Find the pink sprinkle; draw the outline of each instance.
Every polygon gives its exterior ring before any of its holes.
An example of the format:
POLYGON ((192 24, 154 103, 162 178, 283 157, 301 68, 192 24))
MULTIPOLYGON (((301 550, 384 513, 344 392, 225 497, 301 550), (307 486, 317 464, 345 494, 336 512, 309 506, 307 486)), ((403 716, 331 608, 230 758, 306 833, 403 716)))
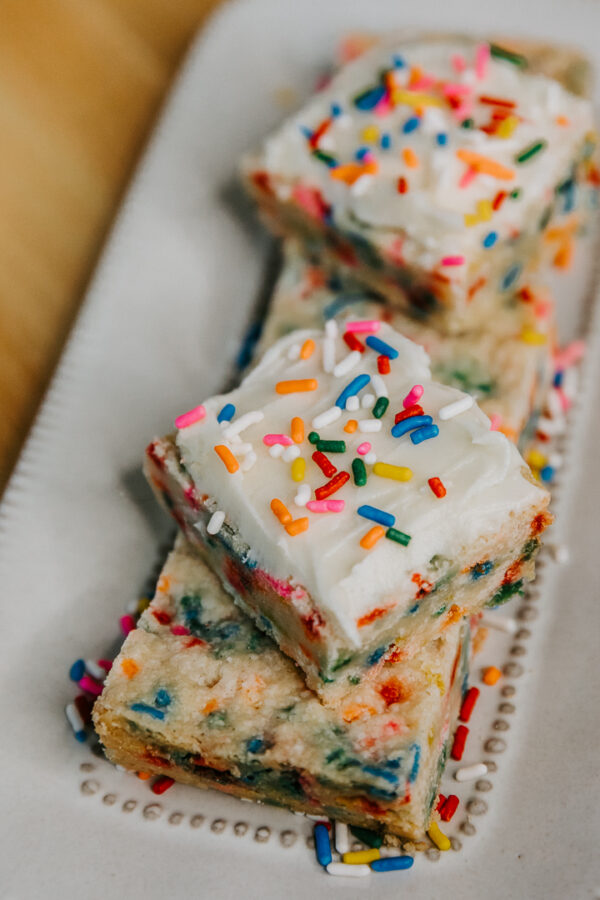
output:
POLYGON ((181 625, 174 625, 170 627, 171 633, 178 636, 191 634, 185 626, 181 625))
POLYGON ((293 441, 289 436, 282 434, 266 434, 263 438, 263 443, 267 446, 272 446, 278 444, 286 446, 292 445, 293 441))
POLYGON ((98 660, 97 661, 99 666, 104 669, 107 673, 111 670, 113 664, 111 660, 104 659, 100 659, 98 660))
POLYGON ((122 630, 125 635, 129 634, 130 631, 134 630, 136 626, 135 619, 130 615, 125 615, 120 618, 119 623, 122 630))
POLYGON ((383 117, 387 116, 391 111, 392 108, 389 97, 390 96, 384 95, 374 108, 374 113, 376 116, 383 117))
POLYGON ((315 513, 335 512, 339 512, 343 511, 345 504, 345 500, 324 500, 318 501, 310 501, 306 504, 306 508, 315 513))
POLYGON ((560 388, 556 388, 555 390, 560 402, 562 410, 566 413, 569 409, 571 405, 571 400, 567 396, 564 391, 560 388))
POLYGON ((489 44, 485 43, 477 47, 475 59, 475 70, 477 78, 481 80, 486 77, 488 64, 490 56, 490 49, 489 44))
POLYGON ((492 414, 490 417, 490 430, 494 431, 498 431, 502 423, 502 416, 498 414, 492 414))
POLYGON ((426 90, 430 88, 435 84, 435 79, 431 76, 427 76, 425 75, 415 81, 411 84, 409 89, 415 91, 426 90))
POLYGON ((459 181, 459 188, 467 188, 476 177, 478 173, 477 169, 473 167, 468 167, 464 172, 459 181))
POLYGON ((87 675, 84 675, 78 683, 81 689, 96 696, 98 696, 102 693, 103 687, 102 685, 97 683, 97 682, 87 675))
POLYGON ((454 54, 451 58, 452 65, 457 73, 462 73, 466 68, 466 62, 463 56, 459 54, 454 54))
POLYGON ((346 332, 358 333, 375 332, 379 330, 381 323, 379 320, 361 320, 359 321, 354 321, 346 323, 346 332))
POLYGON ((306 211, 308 215, 320 221, 323 217, 323 207, 318 192, 315 190, 298 184, 292 191, 292 195, 297 204, 306 211))
POLYGON ((422 396, 424 392, 424 387, 418 384, 413 386, 413 387, 406 396, 403 401, 403 406, 406 410, 411 406, 415 405, 422 396))
POLYGON ((371 442, 366 441, 362 443, 357 447, 357 453, 361 455, 366 455, 371 449, 371 442))
POLYGON ((452 114, 455 119, 461 124, 465 119, 469 118, 472 113, 473 107, 472 100, 466 99, 458 106, 452 110, 452 114))
POLYGON ((577 340, 570 343, 556 354, 554 360, 556 370, 561 370, 577 363, 583 358, 585 351, 585 342, 582 340, 577 340))
POLYGON ((200 405, 179 416, 175 419, 175 427, 179 429, 191 426, 193 424, 205 418, 206 412, 204 405, 200 405))
POLYGON ((446 266, 459 266, 465 264, 466 260, 465 256, 461 255, 456 255, 454 256, 449 256, 443 257, 441 261, 441 265, 446 266))
POLYGON ((534 313, 537 319, 547 319, 551 314, 553 310, 553 304, 549 301, 540 300, 535 303, 534 308, 534 313))
POLYGON ((445 96, 450 97, 469 95, 472 91, 472 87, 466 84, 447 82, 442 89, 445 96))

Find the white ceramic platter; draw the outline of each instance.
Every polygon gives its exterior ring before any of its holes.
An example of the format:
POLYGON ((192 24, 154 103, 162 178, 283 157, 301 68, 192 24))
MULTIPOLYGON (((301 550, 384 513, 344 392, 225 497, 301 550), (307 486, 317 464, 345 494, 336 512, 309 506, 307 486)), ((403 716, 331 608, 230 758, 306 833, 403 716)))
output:
MULTIPOLYGON (((586 383, 573 429, 553 540, 569 543, 571 562, 559 568, 546 559, 533 596, 504 614, 520 617, 521 635, 513 639, 494 631, 480 661, 517 664, 485 695, 474 721, 466 761, 495 760, 486 790, 470 784, 461 789, 461 808, 448 831, 462 847, 441 856, 421 854, 411 871, 353 881, 325 876, 305 844, 311 823, 288 813, 178 786, 159 798, 132 776, 118 772, 75 742, 63 717, 63 706, 74 694, 65 674, 73 658, 103 656, 116 636, 118 616, 143 585, 170 528, 144 485, 139 464, 146 441, 170 427, 173 415, 224 385, 260 292, 269 245, 235 188, 236 160, 284 114, 274 98, 291 89, 300 100, 308 92, 343 31, 407 25, 512 33, 575 42, 599 62, 600 4, 587 0, 564 3, 505 0, 501 6, 472 2, 351 2, 347 0, 249 0, 226 5, 216 14, 192 50, 124 204, 43 407, 3 501, 0 513, 1 652, 0 739, 0 897, 4 900, 127 897, 300 898, 342 894, 410 898, 593 898, 600 897, 598 763, 598 597, 596 560, 600 525, 598 339, 591 335, 586 383), (488 752, 490 737, 503 742, 488 752)), ((563 334, 577 332, 580 311, 563 296, 563 334)))

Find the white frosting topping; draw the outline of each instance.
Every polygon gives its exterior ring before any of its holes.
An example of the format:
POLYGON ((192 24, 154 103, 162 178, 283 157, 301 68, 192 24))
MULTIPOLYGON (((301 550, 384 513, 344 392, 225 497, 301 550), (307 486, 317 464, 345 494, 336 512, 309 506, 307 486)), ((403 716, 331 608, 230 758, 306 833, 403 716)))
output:
POLYGON ((485 534, 493 535, 506 526, 511 513, 519 513, 543 500, 546 492, 523 475, 524 462, 515 447, 501 434, 490 430, 490 420, 475 404, 446 421, 437 416, 440 409, 469 395, 431 381, 426 351, 382 323, 376 336, 399 351, 383 381, 391 402, 383 417, 375 420, 372 409, 346 410, 318 431, 322 440, 345 440, 346 452, 325 454, 339 471, 350 472, 350 480, 330 498, 346 502, 342 512, 316 513, 296 504, 294 498, 315 500, 314 490, 329 480, 311 458, 315 448, 307 439, 314 418, 335 407, 337 398, 351 380, 366 373, 371 380, 359 394, 372 393, 378 385, 377 353, 368 347, 351 373, 338 377, 323 370, 324 341, 333 341, 336 362, 347 356, 348 348, 341 336, 325 337, 322 331, 297 331, 277 342, 234 392, 205 401, 206 418, 178 432, 177 443, 185 465, 201 493, 211 494, 251 548, 252 555, 272 576, 305 586, 325 617, 358 648, 362 642, 357 620, 377 608, 395 605, 399 612, 411 605, 417 588, 411 576, 422 571, 435 554, 459 564, 471 545, 485 534), (408 435, 396 439, 391 433, 396 413, 403 409, 403 400, 416 383, 425 388, 419 403, 439 428, 438 436, 414 445, 408 435), (306 438, 298 445, 307 464, 302 486, 291 479, 292 462, 271 456, 264 435, 290 435, 292 417, 303 418, 306 438), (412 538, 406 547, 383 536, 371 551, 363 549, 358 542, 375 523, 356 514, 360 505, 371 505, 395 516, 395 527, 412 538), (377 461, 412 469, 410 481, 398 481, 376 475, 367 455, 367 485, 355 486, 351 466, 359 445, 367 440, 377 461), (269 507, 274 497, 282 501, 295 519, 308 516, 309 528, 302 533, 291 537, 269 507), (295 379, 317 379, 317 390, 285 394, 276 393, 276 383, 295 379), (240 468, 231 475, 213 448, 225 444, 240 462, 240 468), (311 358, 290 360, 290 348, 311 339, 316 344, 311 358), (382 425, 377 432, 344 432, 344 425, 351 419, 382 425), (230 426, 218 424, 217 415, 227 402, 237 408, 230 426), (427 479, 438 476, 448 492, 442 499, 434 496, 427 479), (261 411, 265 417, 252 416, 241 433, 235 434, 235 423, 250 412, 261 411), (243 465, 248 456, 257 458, 250 467, 243 465))
POLYGON ((470 257, 483 251, 482 241, 492 231, 501 243, 523 230, 535 230, 543 210, 552 199, 555 185, 566 178, 577 149, 593 125, 591 103, 570 93, 556 81, 493 57, 477 65, 478 56, 486 46, 465 38, 433 41, 383 42, 342 68, 326 88, 266 140, 258 165, 276 176, 275 189, 289 194, 290 184, 316 187, 333 210, 334 222, 357 232, 363 227, 381 231, 378 239, 390 244, 400 234, 404 239, 402 254, 406 262, 439 269, 457 283, 467 278, 467 266, 440 266, 442 259, 452 255, 470 257), (378 170, 366 173, 351 184, 333 177, 335 170, 315 155, 308 139, 326 120, 330 121, 316 148, 330 155, 339 167, 356 163, 356 152, 366 147, 378 170), (381 87, 383 71, 395 82, 397 103, 359 110, 354 100, 363 92, 381 87), (505 180, 481 170, 466 184, 462 181, 470 166, 457 153, 478 153, 514 174, 505 180), (491 204, 500 190, 509 192, 520 189, 519 199, 506 198, 499 208, 467 227, 464 216, 479 215, 481 200, 491 204), (516 162, 517 155, 541 141, 545 146, 522 163, 516 162), (422 72, 423 86, 414 86, 415 66, 422 72), (486 102, 486 97, 514 104, 514 108, 486 102), (459 73, 452 61, 462 57, 466 67, 459 73), (493 135, 482 129, 495 122, 501 126, 493 135), (406 178, 406 193, 398 192, 398 179, 406 178), (407 149, 417 164, 412 166, 403 155, 407 149), (475 127, 461 127, 464 119, 471 119, 475 127), (420 110, 415 96, 424 97, 420 110))

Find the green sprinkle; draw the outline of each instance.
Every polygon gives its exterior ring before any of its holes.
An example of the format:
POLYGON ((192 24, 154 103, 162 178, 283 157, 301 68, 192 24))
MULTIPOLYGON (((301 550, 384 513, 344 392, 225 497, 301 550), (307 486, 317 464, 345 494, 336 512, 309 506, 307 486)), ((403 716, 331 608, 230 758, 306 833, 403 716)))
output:
POLYGON ((367 481, 367 474, 365 465, 362 459, 356 457, 352 462, 352 468, 355 484, 358 486, 364 486, 367 481))
POLYGON ((404 546, 408 545, 412 537, 394 528, 391 527, 387 529, 385 536, 389 539, 394 541, 404 546))
POLYGON ((519 153, 515 155, 514 159, 516 163, 521 164, 529 160, 547 146, 547 142, 542 139, 534 142, 519 153))
POLYGON ((377 833, 361 827, 359 826, 350 826, 351 833, 360 841, 367 846, 373 848, 380 848, 382 844, 382 837, 377 833))
POLYGON ((509 194, 510 198, 514 200, 519 199, 519 198, 521 194, 521 190, 520 188, 516 188, 509 194))
POLYGON ((317 432, 313 431, 311 431, 308 435, 308 439, 311 444, 317 444, 318 441, 320 441, 320 436, 317 432))
POLYGON ((372 411, 374 417, 380 419, 385 413, 389 405, 389 398, 382 396, 377 399, 372 411))
POLYGON ((490 48, 491 56, 494 58, 506 61, 518 67, 527 68, 529 64, 527 58, 520 54, 511 51, 497 44, 491 43, 490 48))
POLYGON ((332 168, 338 165, 337 160, 332 156, 316 148, 313 152, 313 156, 332 168))
POLYGON ((355 685, 359 684, 361 679, 358 675, 352 675, 348 676, 348 682, 351 684, 355 685))
POLYGON ((464 129, 472 129, 475 127, 475 123, 473 118, 465 118, 461 123, 461 127, 464 129))
POLYGON ((316 443, 317 451, 335 453, 342 453, 346 451, 346 443, 342 440, 323 440, 319 439, 316 443))

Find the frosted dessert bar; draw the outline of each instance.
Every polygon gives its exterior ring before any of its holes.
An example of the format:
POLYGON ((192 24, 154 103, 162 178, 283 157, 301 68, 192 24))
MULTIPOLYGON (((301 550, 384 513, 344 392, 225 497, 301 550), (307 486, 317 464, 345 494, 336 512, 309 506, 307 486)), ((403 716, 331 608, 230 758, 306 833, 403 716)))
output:
POLYGON ((404 837, 424 837, 467 680, 468 627, 453 624, 414 660, 389 664, 372 684, 351 688, 338 709, 327 709, 305 686, 299 670, 239 611, 211 572, 180 537, 164 568, 154 599, 124 643, 94 709, 94 724, 110 760, 131 770, 169 776, 178 781, 369 827, 381 826, 404 837))
POLYGON ((265 141, 260 151, 245 158, 244 177, 268 224, 279 234, 295 236, 327 266, 352 276, 397 306, 450 332, 489 324, 502 295, 521 286, 524 267, 540 257, 559 217, 561 227, 577 227, 579 193, 599 176, 591 158, 595 145, 591 102, 573 94, 554 79, 528 71, 524 57, 470 38, 384 40, 336 72, 330 83, 265 141))
POLYGON ((387 321, 402 334, 424 347, 429 355, 434 379, 472 394, 496 427, 523 448, 530 442, 551 386, 554 373, 555 329, 554 304, 550 294, 538 276, 521 290, 506 297, 504 309, 498 313, 494 328, 468 332, 457 335, 444 335, 428 324, 414 319, 384 303, 374 295, 353 284, 329 278, 323 269, 306 258, 291 241, 285 241, 282 271, 275 286, 256 352, 258 358, 277 340, 297 328, 322 328, 326 320, 333 317, 341 324, 349 316, 387 321))
POLYGON ((321 692, 359 678, 390 656, 414 652, 464 616, 504 601, 521 590, 524 580, 532 577, 539 536, 549 522, 547 492, 537 484, 514 445, 503 434, 490 430, 490 421, 467 394, 432 381, 426 352, 382 322, 348 321, 344 334, 334 335, 335 323, 328 321, 326 332, 306 330, 292 333, 275 344, 235 391, 210 399, 176 420, 176 436, 152 442, 146 454, 146 472, 155 492, 240 606, 304 670, 309 687, 321 692), (347 347, 348 335, 352 335, 355 349, 347 347))

